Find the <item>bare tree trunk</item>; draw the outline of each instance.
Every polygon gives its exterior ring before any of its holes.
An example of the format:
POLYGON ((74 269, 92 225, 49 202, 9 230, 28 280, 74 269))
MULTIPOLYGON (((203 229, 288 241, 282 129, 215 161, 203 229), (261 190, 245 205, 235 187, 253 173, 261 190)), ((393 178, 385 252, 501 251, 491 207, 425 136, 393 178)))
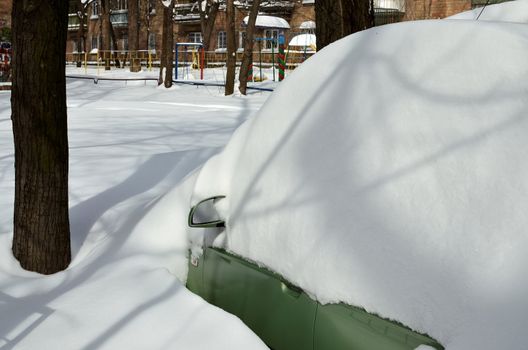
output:
POLYGON ((342 11, 343 32, 342 35, 343 37, 348 35, 374 26, 373 10, 370 5, 370 0, 340 0, 342 5, 341 7, 342 11))
POLYGON ((13 253, 23 268, 45 274, 51 274, 66 268, 71 261, 68 208, 68 146, 65 78, 65 56, 68 16, 68 2, 59 0, 48 0, 44 1, 14 1, 12 14, 13 22, 13 80, 11 100, 13 129, 15 149, 15 191, 13 253), (57 57, 43 65, 41 57, 57 57))
POLYGON ((316 19, 316 31, 317 49, 320 50, 329 44, 343 37, 356 32, 362 30, 372 27, 374 24, 373 9, 371 5, 371 0, 317 0, 315 3, 316 19))
POLYGON ((129 43, 128 47, 130 54, 130 72, 139 72, 141 69, 140 62, 137 56, 137 52, 139 49, 139 7, 138 0, 128 0, 128 43, 129 43))
POLYGON ((200 20, 202 36, 203 36, 203 46, 205 51, 208 51, 213 30, 220 3, 221 2, 214 2, 210 3, 210 0, 205 0, 199 0, 200 20), (202 6, 203 1, 206 3, 205 10, 202 6))
POLYGON ((133 51, 137 51, 139 48, 139 28, 138 24, 139 16, 139 11, 138 0, 128 0, 128 42, 129 50, 133 51))
POLYGON ((164 82, 164 86, 169 89, 172 85, 172 71, 173 67, 172 46, 174 41, 173 28, 173 15, 174 1, 171 1, 170 5, 167 7, 164 6, 163 11, 163 21, 162 44, 161 62, 160 71, 160 75, 159 82, 164 82))
POLYGON ((316 26, 316 31, 317 49, 318 51, 322 49, 326 46, 342 37, 343 27, 341 13, 341 0, 315 0, 316 26))
POLYGON ((111 38, 111 32, 110 11, 109 0, 101 0, 101 11, 102 45, 103 57, 105 65, 105 70, 110 70, 110 60, 111 38))
POLYGON ((246 36, 244 44, 244 52, 240 70, 239 75, 239 91, 244 95, 246 95, 247 91, 248 74, 250 65, 251 65, 253 57, 253 40, 256 21, 260 5, 260 0, 254 0, 251 8, 248 20, 246 31, 246 36))
POLYGON ((118 48, 117 41, 114 29, 112 24, 110 20, 109 28, 110 36, 111 37, 112 49, 114 52, 114 54, 113 55, 116 68, 120 68, 120 63, 118 58, 117 55, 118 48))
POLYGON ((144 31, 146 35, 146 41, 144 41, 148 44, 146 45, 145 49, 150 50, 149 45, 149 39, 151 32, 151 21, 152 11, 155 10, 155 3, 151 3, 150 0, 146 0, 140 3, 140 5, 141 9, 140 10, 141 15, 144 16, 144 21, 145 27, 146 27, 144 31))
POLYGON ((227 34, 227 71, 226 75, 225 96, 230 95, 234 93, 234 88, 236 69, 236 45, 235 22, 235 13, 234 0, 227 0, 226 10, 227 34))
POLYGON ((85 51, 85 40, 84 25, 86 8, 85 7, 81 0, 78 0, 77 4, 78 12, 79 23, 78 38, 78 54, 77 67, 81 67, 82 65, 82 55, 85 51))

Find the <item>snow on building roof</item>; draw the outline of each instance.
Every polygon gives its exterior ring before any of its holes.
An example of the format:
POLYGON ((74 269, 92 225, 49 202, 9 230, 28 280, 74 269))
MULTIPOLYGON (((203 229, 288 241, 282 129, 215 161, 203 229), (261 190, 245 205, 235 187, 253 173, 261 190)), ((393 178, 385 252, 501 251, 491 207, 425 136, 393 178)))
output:
MULTIPOLYGON (((286 20, 282 18, 273 16, 262 15, 258 15, 257 18, 256 23, 256 27, 273 28, 277 28, 288 29, 291 27, 290 26, 286 20)), ((248 16, 246 16, 243 20, 244 25, 247 25, 248 21, 248 16)))
POLYGON ((316 28, 316 24, 315 21, 305 21, 304 23, 303 21, 299 27, 301 29, 314 29, 316 28))
POLYGON ((289 46, 294 46, 311 47, 315 47, 316 43, 316 36, 313 34, 301 34, 292 38, 289 43, 289 46))
POLYGON ((278 8, 276 7, 283 8, 288 8, 292 9, 295 5, 292 1, 276 0, 267 0, 269 1, 265 1, 261 2, 260 7, 263 8, 278 8))
POLYGON ((389 10, 396 10, 402 12, 406 11, 405 10, 405 0, 374 0, 374 8, 378 9, 389 10))

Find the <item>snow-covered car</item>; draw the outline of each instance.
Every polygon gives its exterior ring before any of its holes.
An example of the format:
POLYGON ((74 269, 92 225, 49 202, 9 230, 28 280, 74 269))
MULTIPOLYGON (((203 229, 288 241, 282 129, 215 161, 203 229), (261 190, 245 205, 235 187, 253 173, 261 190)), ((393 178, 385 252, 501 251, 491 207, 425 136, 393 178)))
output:
MULTIPOLYGON (((300 288, 275 272, 217 246, 209 238, 208 242, 204 241, 200 253, 190 254, 189 271, 187 283, 188 288, 209 302, 241 318, 271 349, 280 350, 330 349, 387 350, 412 350, 422 345, 427 345, 434 349, 444 349, 438 342, 428 336, 417 332, 396 322, 384 319, 361 308, 343 304, 334 304, 322 305, 300 288)), ((212 205, 225 196, 217 196, 203 200, 190 210, 188 227, 201 228, 225 228, 225 223, 215 211, 212 205), (196 221, 197 212, 201 212, 202 221, 196 221)), ((213 232, 211 237, 217 237, 219 231, 213 232)))
POLYGON ((272 349, 391 349, 497 350, 526 348, 528 337, 525 327, 528 322, 528 284, 524 272, 528 262, 528 156, 528 28, 523 24, 457 20, 404 23, 374 28, 343 39, 318 52, 286 79, 254 117, 241 126, 223 151, 209 160, 197 174, 189 219, 191 248, 187 286, 206 300, 242 318, 272 349))

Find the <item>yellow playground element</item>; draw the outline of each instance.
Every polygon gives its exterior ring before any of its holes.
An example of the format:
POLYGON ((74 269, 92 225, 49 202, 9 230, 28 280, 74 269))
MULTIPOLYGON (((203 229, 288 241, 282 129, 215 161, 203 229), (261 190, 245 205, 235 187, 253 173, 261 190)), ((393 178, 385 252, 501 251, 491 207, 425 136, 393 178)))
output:
POLYGON ((141 67, 146 67, 150 72, 155 61, 159 60, 158 53, 154 50, 140 50, 136 51, 122 50, 93 50, 90 52, 66 54, 67 61, 80 63, 87 70, 87 65, 96 65, 98 69, 109 69, 112 67, 116 67, 121 68, 130 67, 131 71, 137 71, 141 70, 141 67))

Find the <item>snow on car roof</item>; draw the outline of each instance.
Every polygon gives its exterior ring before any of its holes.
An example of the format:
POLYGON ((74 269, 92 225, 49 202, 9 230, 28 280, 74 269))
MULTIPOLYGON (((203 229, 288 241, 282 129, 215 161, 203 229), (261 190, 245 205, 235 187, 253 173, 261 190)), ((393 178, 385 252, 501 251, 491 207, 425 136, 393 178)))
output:
POLYGON ((525 326, 528 322, 528 285, 523 268, 528 265, 528 153, 528 27, 519 24, 444 20, 394 24, 363 31, 327 46, 293 72, 271 96, 255 118, 240 126, 223 152, 206 163, 196 183, 194 202, 212 195, 227 194, 219 209, 227 219, 225 248, 280 273, 322 303, 345 302, 400 322, 436 338, 449 350, 468 349, 490 350, 523 348, 528 341, 525 326))
POLYGON ((476 8, 470 11, 463 12, 450 17, 450 19, 460 19, 473 20, 490 21, 515 22, 516 23, 528 23, 528 0, 518 0, 514 1, 510 1, 499 4, 489 5, 476 8))

